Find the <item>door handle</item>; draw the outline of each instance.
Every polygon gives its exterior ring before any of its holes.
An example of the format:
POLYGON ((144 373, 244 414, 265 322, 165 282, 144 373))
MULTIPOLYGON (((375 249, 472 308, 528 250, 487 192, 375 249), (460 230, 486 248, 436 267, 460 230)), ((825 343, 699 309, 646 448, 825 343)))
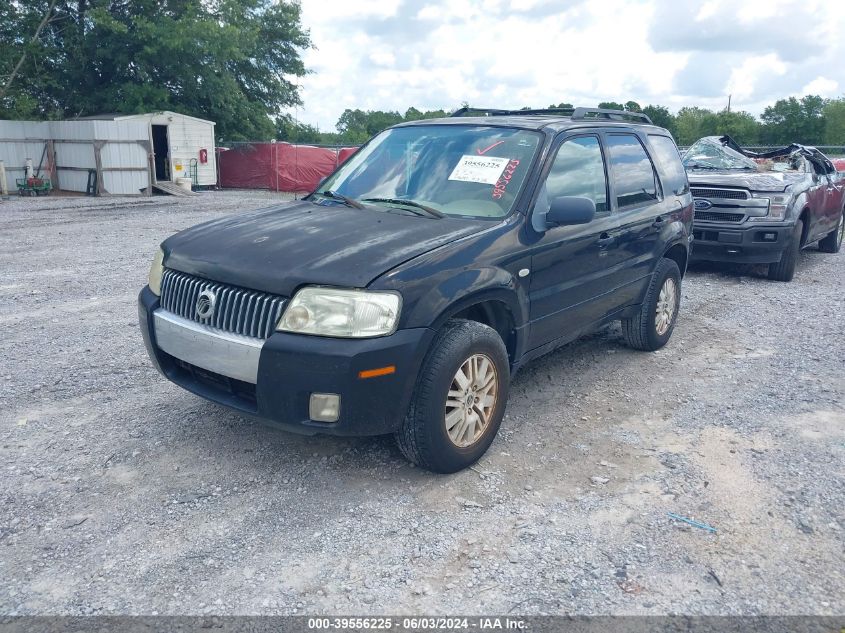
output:
POLYGON ((598 240, 597 239, 597 244, 601 247, 605 247, 609 245, 615 241, 615 237, 607 233, 601 233, 598 240))
POLYGON ((651 226, 655 228, 660 228, 661 226, 665 224, 666 220, 663 216, 658 216, 654 221, 651 226))

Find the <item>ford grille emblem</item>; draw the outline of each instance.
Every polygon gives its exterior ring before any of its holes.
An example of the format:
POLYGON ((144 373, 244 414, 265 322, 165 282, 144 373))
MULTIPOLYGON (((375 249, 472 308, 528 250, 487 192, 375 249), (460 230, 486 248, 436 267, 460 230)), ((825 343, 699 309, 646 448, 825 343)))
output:
POLYGON ((196 314, 199 319, 207 319, 213 316, 216 304, 216 294, 210 290, 205 290, 200 293, 196 303, 196 314))
POLYGON ((703 199, 694 199, 694 208, 697 210, 701 210, 703 211, 712 208, 713 204, 709 200, 703 199))

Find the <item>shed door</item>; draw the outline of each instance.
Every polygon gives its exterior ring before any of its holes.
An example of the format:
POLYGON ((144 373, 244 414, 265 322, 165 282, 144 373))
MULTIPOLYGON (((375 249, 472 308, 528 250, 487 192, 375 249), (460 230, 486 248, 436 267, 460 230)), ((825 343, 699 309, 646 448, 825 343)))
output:
POLYGON ((168 133, 168 126, 164 125, 152 125, 152 134, 156 181, 171 181, 168 133))

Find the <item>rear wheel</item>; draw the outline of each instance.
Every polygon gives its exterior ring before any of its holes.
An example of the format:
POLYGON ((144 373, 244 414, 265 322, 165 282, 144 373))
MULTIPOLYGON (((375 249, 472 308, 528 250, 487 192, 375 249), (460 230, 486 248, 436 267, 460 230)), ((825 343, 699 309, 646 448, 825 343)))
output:
POLYGON ((658 264, 639 312, 635 317, 622 320, 622 331, 629 346, 646 351, 654 351, 664 346, 670 338, 675 326, 680 305, 681 277, 677 262, 664 257, 658 264))
POLYGON ((818 246, 820 251, 828 253, 836 253, 840 251, 845 235, 845 210, 840 215, 839 222, 837 228, 830 232, 826 237, 819 241, 818 246))
POLYGON ((486 451, 494 439, 502 420, 507 400, 510 376, 507 352, 499 334, 489 326, 473 321, 451 320, 438 333, 423 364, 408 413, 396 435, 397 445, 409 460, 422 467, 440 473, 458 472, 476 462, 486 451))
POLYGON ((768 278, 771 280, 789 282, 793 279, 800 253, 803 228, 803 222, 799 219, 795 226, 790 244, 783 253, 779 262, 768 265, 768 278))

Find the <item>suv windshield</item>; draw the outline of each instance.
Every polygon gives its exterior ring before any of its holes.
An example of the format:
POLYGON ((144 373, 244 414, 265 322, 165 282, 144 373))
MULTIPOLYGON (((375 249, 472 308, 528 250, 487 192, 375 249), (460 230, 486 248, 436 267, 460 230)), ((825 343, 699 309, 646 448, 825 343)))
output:
POLYGON ((509 214, 525 179, 540 142, 541 134, 525 130, 486 126, 432 124, 394 128, 382 132, 340 167, 338 171, 321 185, 315 193, 327 195, 326 201, 341 196, 375 206, 392 207, 418 215, 424 207, 442 215, 481 218, 500 218, 509 214))
POLYGON ((749 170, 757 171, 758 167, 754 160, 743 155, 720 142, 717 137, 706 137, 695 142, 685 153, 683 157, 684 168, 691 169, 749 170))

